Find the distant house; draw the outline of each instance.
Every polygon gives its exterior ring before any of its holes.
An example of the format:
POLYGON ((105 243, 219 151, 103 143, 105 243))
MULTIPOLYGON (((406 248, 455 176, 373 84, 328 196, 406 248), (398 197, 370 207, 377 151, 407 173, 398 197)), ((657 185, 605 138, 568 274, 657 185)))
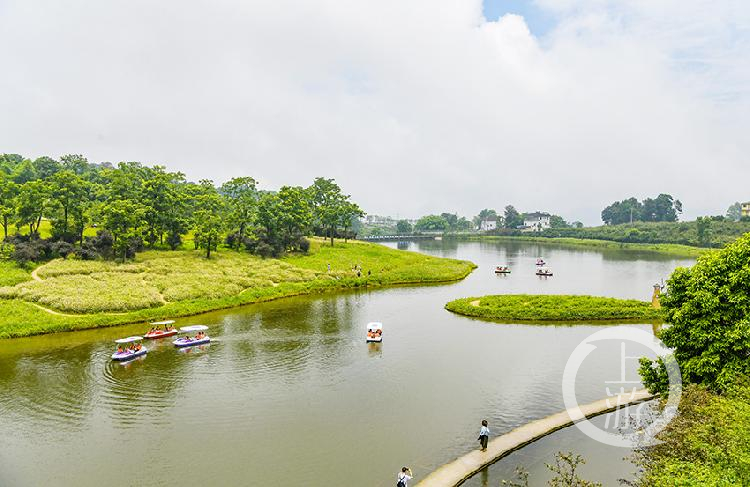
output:
POLYGON ((741 204, 741 216, 744 217, 750 217, 750 202, 746 202, 741 204))
POLYGON ((522 229, 525 231, 541 231, 545 229, 550 228, 550 214, 542 212, 535 212, 533 213, 528 213, 524 215, 524 224, 522 229))
POLYGON ((488 231, 495 230, 497 227, 497 222, 495 218, 491 218, 493 219, 486 219, 481 221, 479 226, 479 230, 482 231, 488 231))

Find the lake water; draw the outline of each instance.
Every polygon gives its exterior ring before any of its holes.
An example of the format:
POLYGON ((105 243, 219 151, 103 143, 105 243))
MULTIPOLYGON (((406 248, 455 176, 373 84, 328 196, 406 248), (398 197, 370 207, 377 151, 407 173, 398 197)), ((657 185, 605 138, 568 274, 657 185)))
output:
MULTIPOLYGON (((676 268, 693 262, 653 253, 513 242, 460 242, 444 240, 405 244, 406 248, 434 255, 472 260, 480 266, 464 281, 447 285, 397 288, 285 299, 178 320, 177 325, 207 324, 213 343, 200 349, 177 351, 168 340, 146 343, 150 350, 145 358, 125 365, 110 362, 114 339, 147 331, 142 324, 0 342, 0 486, 50 485, 93 486, 113 482, 129 485, 233 485, 392 486, 399 467, 409 465, 418 478, 476 446, 480 419, 487 418, 494 435, 562 410, 561 377, 567 358, 580 341, 603 326, 499 325, 456 316, 442 308, 447 301, 466 296, 508 293, 589 294, 650 300, 652 286, 676 268), (365 326, 368 321, 384 322, 383 344, 365 344, 365 326), (551 279, 534 276, 535 258, 542 256, 556 274, 551 279), (495 276, 492 270, 495 264, 511 265, 512 275, 495 276)), ((575 389, 580 404, 605 397, 604 381, 620 376, 620 351, 615 345, 599 347, 578 375, 575 389)), ((508 470, 500 465, 472 481, 495 486, 508 470)), ((530 464, 553 460, 550 452, 538 446, 536 458, 520 457, 530 464)), ((634 377, 637 364, 631 363, 626 372, 634 377)))

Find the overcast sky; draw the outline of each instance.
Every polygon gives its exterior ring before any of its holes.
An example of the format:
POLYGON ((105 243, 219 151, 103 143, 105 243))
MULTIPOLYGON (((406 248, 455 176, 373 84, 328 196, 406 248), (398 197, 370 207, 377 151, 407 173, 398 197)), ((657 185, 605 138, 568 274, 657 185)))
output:
POLYGON ((670 193, 684 202, 684 218, 723 213, 733 201, 750 199, 750 2, 746 0, 533 0, 331 0, 0 0, 0 150, 33 157, 81 152, 93 162, 126 160, 165 165, 194 179, 209 178, 219 183, 233 176, 251 175, 269 190, 284 184, 307 185, 316 176, 334 177, 368 213, 408 217, 451 210, 470 217, 482 209, 514 204, 521 211, 545 210, 591 224, 599 223, 600 209, 615 199, 670 193))

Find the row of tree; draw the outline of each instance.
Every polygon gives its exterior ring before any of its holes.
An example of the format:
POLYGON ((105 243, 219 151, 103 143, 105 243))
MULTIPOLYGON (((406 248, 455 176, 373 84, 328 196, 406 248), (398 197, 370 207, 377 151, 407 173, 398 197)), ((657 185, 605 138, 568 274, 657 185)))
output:
POLYGON ((662 193, 655 198, 646 198, 642 202, 633 197, 620 201, 616 201, 605 208, 601 213, 601 217, 603 222, 608 225, 612 225, 637 222, 675 222, 678 218, 678 214, 682 213, 682 203, 678 200, 674 199, 671 195, 662 193))
POLYGON ((15 154, 2 154, 0 158, 0 214, 5 239, 23 228, 31 239, 38 238, 43 220, 51 221, 51 239, 85 247, 84 230, 92 226, 111 235, 113 255, 124 258, 145 245, 165 244, 174 250, 181 245, 183 237, 192 231, 196 248, 205 249, 207 258, 224 241, 234 248, 244 248, 260 255, 269 256, 292 250, 305 250, 309 244, 304 237, 311 234, 329 237, 332 245, 336 236, 350 237, 352 222, 364 215, 363 211, 340 188, 333 179, 317 178, 309 187, 285 186, 278 191, 262 191, 252 177, 234 178, 217 187, 210 179, 192 183, 180 172, 169 172, 162 166, 150 167, 134 162, 91 164, 81 155, 66 155, 57 160, 46 156, 31 160, 15 154))

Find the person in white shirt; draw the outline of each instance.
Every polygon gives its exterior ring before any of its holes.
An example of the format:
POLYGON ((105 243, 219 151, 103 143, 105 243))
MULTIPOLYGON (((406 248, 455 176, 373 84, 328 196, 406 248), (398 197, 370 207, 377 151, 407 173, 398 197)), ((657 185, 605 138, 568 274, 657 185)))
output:
POLYGON ((408 480, 412 480, 412 474, 411 470, 407 467, 403 467, 398 474, 397 479, 398 480, 397 487, 408 487, 408 480))
POLYGON ((480 442, 481 448, 482 451, 486 451, 489 437, 490 433, 487 420, 482 420, 482 425, 480 429, 478 441, 480 442))

